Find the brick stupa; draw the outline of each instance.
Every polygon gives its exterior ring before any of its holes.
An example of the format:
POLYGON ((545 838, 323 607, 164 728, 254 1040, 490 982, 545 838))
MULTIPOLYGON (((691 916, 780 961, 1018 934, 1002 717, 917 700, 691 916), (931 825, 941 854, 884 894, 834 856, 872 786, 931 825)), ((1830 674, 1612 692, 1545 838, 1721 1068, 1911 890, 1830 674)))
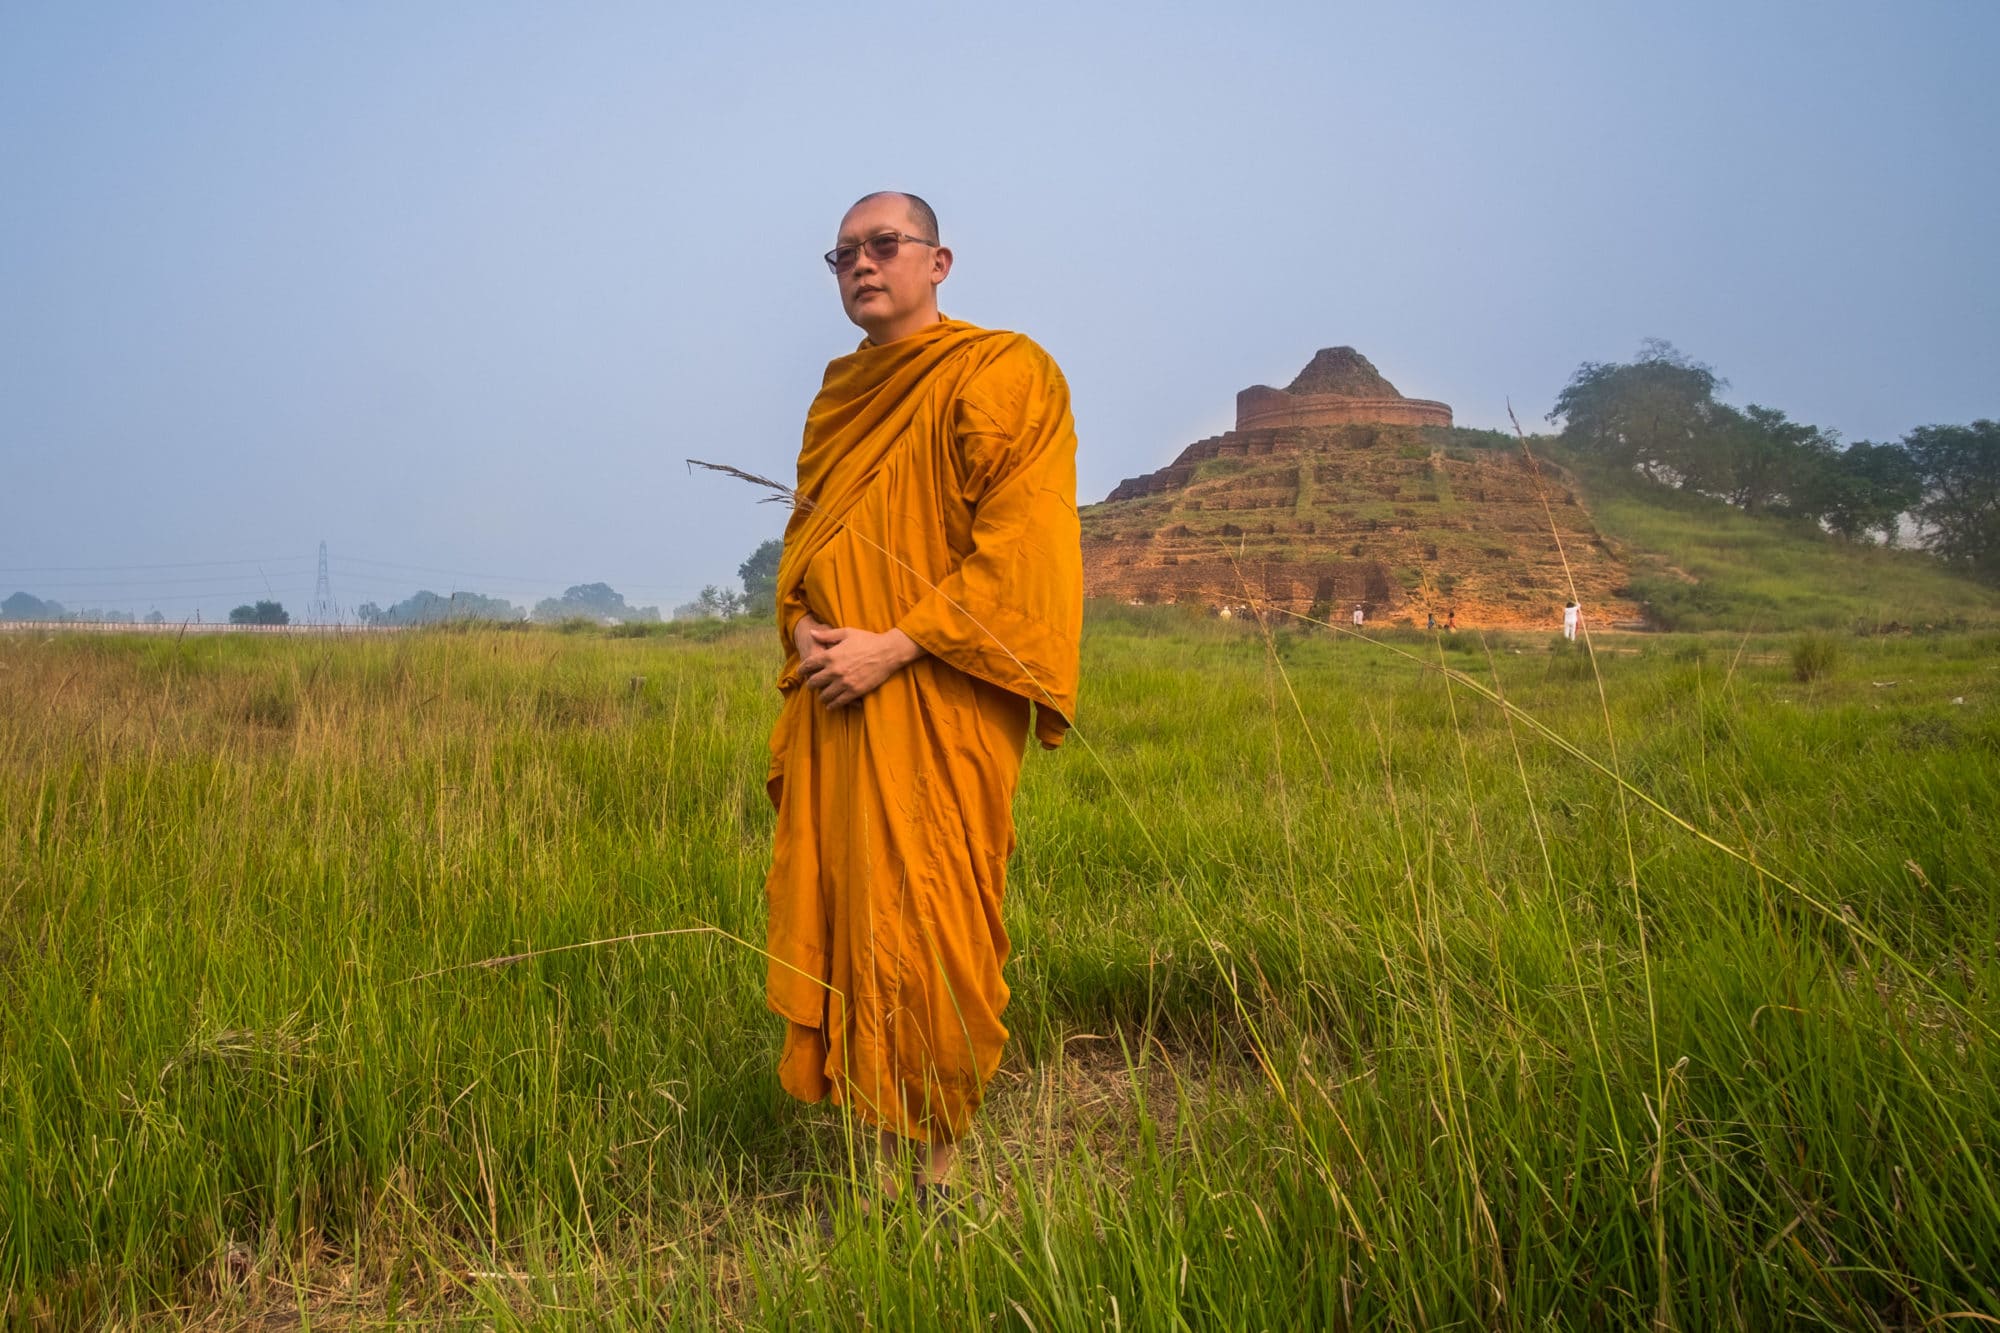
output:
POLYGON ((1236 430, 1240 432, 1267 428, 1329 426, 1365 423, 1445 427, 1453 425, 1451 409, 1446 403, 1405 397, 1353 346, 1321 349, 1284 391, 1257 384, 1237 394, 1236 430))
POLYGON ((1231 612, 1251 604, 1345 620, 1359 601, 1373 623, 1423 624, 1426 613, 1457 612, 1461 626, 1558 629, 1569 586, 1554 536, 1559 533, 1587 613, 1599 625, 1638 618, 1622 560, 1596 529, 1568 477, 1545 463, 1537 470, 1508 436, 1455 428, 1446 403, 1404 397, 1353 347, 1320 350, 1285 390, 1255 385, 1238 394, 1236 429, 1188 446, 1166 468, 1121 482, 1104 501, 1081 510, 1087 594, 1131 602, 1192 602, 1231 612))

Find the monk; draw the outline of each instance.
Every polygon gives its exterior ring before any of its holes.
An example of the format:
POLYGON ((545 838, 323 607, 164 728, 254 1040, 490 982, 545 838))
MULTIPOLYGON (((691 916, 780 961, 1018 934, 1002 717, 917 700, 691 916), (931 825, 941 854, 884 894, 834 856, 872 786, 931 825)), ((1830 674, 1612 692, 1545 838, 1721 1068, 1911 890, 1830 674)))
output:
POLYGON ((948 1201, 957 1144, 966 1133, 1006 1041, 1004 874, 1014 841, 1011 805, 1028 733, 1053 749, 1069 728, 1077 689, 1082 586, 1073 429, 1066 382, 1052 359, 1027 337, 941 317, 936 292, 953 265, 930 206, 910 194, 875 193, 844 215, 828 261, 846 314, 867 336, 853 352, 832 360, 806 418, 795 500, 777 580, 783 706, 770 741, 769 794, 777 813, 768 885, 768 1005, 787 1021, 779 1078, 794 1097, 846 1106, 880 1133, 879 1189, 894 1199, 907 1172, 920 1202, 948 1201))

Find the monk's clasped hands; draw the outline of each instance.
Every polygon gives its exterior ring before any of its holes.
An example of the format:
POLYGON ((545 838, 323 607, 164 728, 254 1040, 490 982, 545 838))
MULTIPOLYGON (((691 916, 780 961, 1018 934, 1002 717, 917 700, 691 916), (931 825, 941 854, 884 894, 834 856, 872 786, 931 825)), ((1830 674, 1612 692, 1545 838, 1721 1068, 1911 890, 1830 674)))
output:
POLYGON ((802 648, 810 644, 810 651, 801 652, 799 675, 829 709, 839 709, 855 703, 924 653, 900 628, 878 633, 852 628, 827 627, 815 624, 801 634, 802 648))

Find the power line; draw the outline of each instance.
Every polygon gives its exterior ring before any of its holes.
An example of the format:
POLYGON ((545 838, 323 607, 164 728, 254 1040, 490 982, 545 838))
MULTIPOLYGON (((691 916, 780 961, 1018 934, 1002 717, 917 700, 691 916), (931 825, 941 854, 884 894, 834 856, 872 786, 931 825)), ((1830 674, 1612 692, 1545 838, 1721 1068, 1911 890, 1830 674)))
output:
MULTIPOLYGON (((168 602, 220 603, 225 602, 251 603, 274 596, 271 590, 239 590, 231 592, 207 592, 172 594, 131 598, 116 598, 94 597, 86 600, 108 602, 143 602, 149 604, 168 602)), ((287 587, 274 594, 281 598, 304 598, 304 590, 287 587)))
MULTIPOLYGON (((340 565, 359 564, 388 569, 447 575, 452 577, 476 579, 496 584, 529 585, 566 588, 575 585, 575 577, 536 576, 460 570, 372 559, 343 554, 340 565)), ((669 585, 635 584, 620 580, 621 588, 640 593, 661 593, 676 594, 697 592, 702 585, 669 585)))
POLYGON ((279 564, 291 561, 303 561, 308 557, 275 557, 277 558, 188 562, 171 562, 113 565, 22 567, 0 567, 0 574, 114 572, 118 571, 222 567, 226 566, 279 564))
MULTIPOLYGON (((64 566, 0 567, 0 576, 134 572, 142 575, 158 571, 230 569, 234 572, 217 575, 170 574, 162 577, 67 579, 52 583, 34 580, 33 592, 104 601, 195 601, 207 597, 232 596, 214 585, 241 587, 244 579, 275 574, 286 579, 304 576, 305 569, 284 567, 300 565, 310 557, 294 556, 255 559, 64 566), (211 591, 186 591, 198 588, 215 588, 211 591)), ((345 555, 337 562, 325 560, 320 572, 329 579, 336 574, 346 583, 356 582, 388 589, 421 585, 426 575, 478 581, 489 586, 565 588, 576 585, 576 579, 465 570, 345 555)), ((632 595, 670 599, 694 596, 702 584, 636 584, 619 580, 619 590, 632 595)), ((264 596, 274 595, 268 584, 264 596)))
POLYGON ((356 583, 370 584, 385 587, 410 589, 426 581, 411 576, 401 575, 373 574, 350 570, 336 562, 331 568, 344 585, 356 583))
POLYGON ((379 560, 343 555, 342 562, 466 578, 473 578, 503 583, 553 584, 562 580, 545 577, 459 570, 379 560))
MULTIPOLYGON (((228 584, 235 583, 251 575, 241 573, 219 576, 197 576, 150 580, 107 580, 47 583, 37 580, 32 582, 37 589, 47 590, 88 591, 94 589, 138 589, 206 584, 228 584)), ((304 571, 277 571, 282 578, 298 575, 304 571)))

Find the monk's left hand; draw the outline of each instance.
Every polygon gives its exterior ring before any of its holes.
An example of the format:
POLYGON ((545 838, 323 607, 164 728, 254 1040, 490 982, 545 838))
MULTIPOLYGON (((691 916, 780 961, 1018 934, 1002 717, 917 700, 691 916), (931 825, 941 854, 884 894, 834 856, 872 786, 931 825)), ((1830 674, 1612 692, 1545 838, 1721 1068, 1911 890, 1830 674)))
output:
POLYGON ((854 704, 900 670, 921 657, 924 650, 899 629, 878 633, 852 628, 818 628, 810 631, 811 640, 821 648, 801 665, 800 674, 828 708, 837 709, 854 704))

